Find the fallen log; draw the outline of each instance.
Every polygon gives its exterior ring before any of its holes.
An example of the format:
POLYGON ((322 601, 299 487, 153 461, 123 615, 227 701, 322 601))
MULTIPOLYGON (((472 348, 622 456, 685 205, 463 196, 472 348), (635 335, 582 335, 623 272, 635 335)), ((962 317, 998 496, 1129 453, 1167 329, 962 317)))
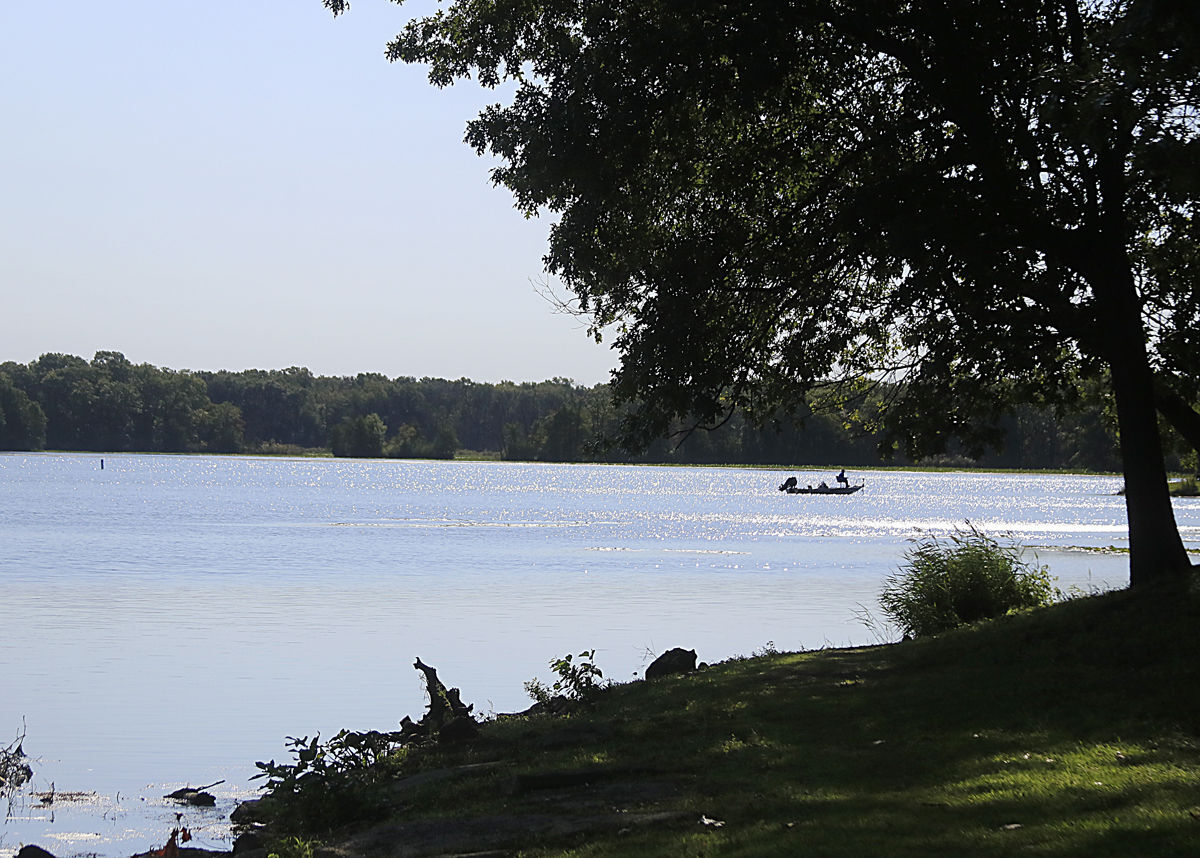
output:
POLYGON ((196 806, 215 806, 215 797, 206 791, 210 788, 225 783, 223 779, 205 786, 196 788, 183 788, 166 795, 165 798, 196 806))

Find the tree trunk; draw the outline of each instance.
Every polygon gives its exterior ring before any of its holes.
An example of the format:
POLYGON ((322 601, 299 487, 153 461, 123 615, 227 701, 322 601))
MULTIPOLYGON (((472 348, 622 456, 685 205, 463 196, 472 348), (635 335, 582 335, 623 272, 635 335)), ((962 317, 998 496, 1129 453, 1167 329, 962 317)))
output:
POLYGON ((1101 276, 1105 282, 1095 290, 1103 308, 1101 326, 1105 334, 1114 397, 1116 401, 1130 543, 1130 588, 1141 588, 1178 579, 1191 568, 1174 516, 1158 428, 1153 375, 1148 362, 1139 301, 1128 262, 1119 251, 1120 260, 1112 259, 1101 276))
POLYGON ((1105 343, 1117 410, 1130 544, 1130 588, 1138 589, 1180 581, 1192 569, 1174 517, 1157 420, 1155 381, 1148 357, 1142 307, 1127 249, 1130 237, 1125 208, 1128 190, 1124 167, 1133 132, 1121 115, 1119 98, 1114 104, 1112 144, 1099 153, 1096 164, 1097 189, 1100 202, 1089 279, 1095 298, 1098 326, 1105 343))

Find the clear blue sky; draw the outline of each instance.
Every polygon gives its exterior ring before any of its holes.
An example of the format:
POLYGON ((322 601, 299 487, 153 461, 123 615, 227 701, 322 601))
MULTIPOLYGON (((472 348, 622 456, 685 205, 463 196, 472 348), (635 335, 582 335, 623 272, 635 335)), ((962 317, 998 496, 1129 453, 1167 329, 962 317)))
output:
POLYGON ((280 368, 300 364, 327 376, 358 373, 524 381, 565 375, 587 385, 606 380, 616 356, 588 338, 582 320, 559 313, 539 293, 548 220, 522 218, 508 193, 489 184, 490 162, 461 142, 467 120, 501 96, 466 83, 440 91, 428 85, 423 67, 387 64, 384 46, 408 18, 437 7, 425 0, 397 6, 384 0, 354 0, 350 13, 334 21, 318 0, 5 0, 0 8, 0 360, 27 362, 48 351, 90 356, 98 349, 119 350, 135 362, 181 369, 280 368))

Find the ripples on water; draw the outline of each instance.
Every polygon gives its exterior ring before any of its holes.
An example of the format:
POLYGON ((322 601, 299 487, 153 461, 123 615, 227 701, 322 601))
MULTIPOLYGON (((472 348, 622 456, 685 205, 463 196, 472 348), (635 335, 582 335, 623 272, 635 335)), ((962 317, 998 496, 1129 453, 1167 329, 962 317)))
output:
MULTIPOLYGON (((1009 531, 1034 548, 1065 585, 1104 588, 1126 584, 1125 558, 1077 550, 1126 544, 1123 503, 1113 477, 865 473, 867 489, 849 497, 789 496, 774 490, 785 474, 768 470, 139 456, 99 456, 0 454, 0 629, 0 743, 25 720, 40 789, 96 790, 95 802, 60 807, 52 823, 43 810, 25 807, 0 830, 0 857, 31 839, 56 851, 124 855, 162 843, 174 816, 159 798, 174 788, 228 778, 218 792, 224 811, 248 789, 253 760, 284 757, 282 738, 347 727, 386 729, 424 706, 413 658, 428 660, 481 711, 510 711, 528 705, 521 688, 552 656, 593 647, 608 678, 627 680, 644 665, 646 653, 683 644, 712 661, 774 643, 781 649, 872 643, 871 633, 855 619, 918 531, 948 532, 967 519, 990 532, 1009 531)), ((1192 547, 1200 538, 1200 504, 1181 501, 1176 510, 1192 547)), ((227 833, 216 814, 194 818, 193 826, 216 843, 227 833)), ((798 473, 801 484, 830 479, 833 471, 798 473)))

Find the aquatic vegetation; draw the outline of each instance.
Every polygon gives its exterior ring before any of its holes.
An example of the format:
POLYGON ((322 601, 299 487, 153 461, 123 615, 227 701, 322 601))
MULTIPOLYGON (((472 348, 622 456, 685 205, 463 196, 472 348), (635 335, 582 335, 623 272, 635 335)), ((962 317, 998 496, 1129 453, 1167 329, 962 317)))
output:
POLYGON ((23 725, 21 731, 9 745, 0 749, 0 795, 10 799, 14 792, 32 779, 33 773, 23 749, 23 743, 25 736, 25 729, 23 725))

